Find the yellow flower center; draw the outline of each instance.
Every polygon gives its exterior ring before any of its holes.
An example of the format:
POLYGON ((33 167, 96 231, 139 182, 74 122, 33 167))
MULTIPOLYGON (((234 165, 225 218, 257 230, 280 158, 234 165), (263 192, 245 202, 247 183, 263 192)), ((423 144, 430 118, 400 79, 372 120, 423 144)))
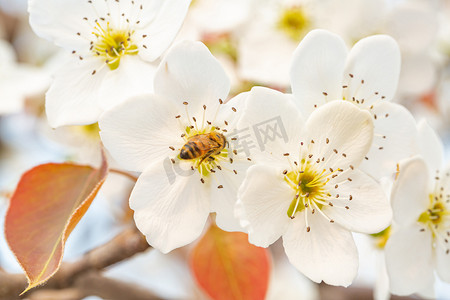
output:
POLYGON ((94 123, 94 124, 78 126, 73 126, 69 127, 73 130, 74 133, 81 135, 86 138, 92 140, 98 140, 100 139, 99 132, 99 128, 98 123, 94 123))
POLYGON ((378 233, 372 234, 371 235, 374 239, 375 237, 375 247, 379 249, 384 249, 385 246, 391 234, 391 226, 390 226, 378 233))
POLYGON ((90 47, 96 56, 102 57, 107 65, 112 71, 119 67, 121 57, 125 55, 136 55, 138 52, 138 48, 132 41, 134 31, 123 30, 119 30, 111 28, 109 23, 106 23, 106 28, 104 28, 97 21, 94 34, 98 40, 90 47))
POLYGON ((305 34, 308 30, 311 24, 310 20, 303 9, 300 7, 290 7, 292 8, 285 9, 282 13, 277 25, 279 29, 285 33, 288 36, 295 41, 300 41, 305 34))
POLYGON ((429 208, 420 215, 418 219, 418 222, 422 223, 431 227, 432 228, 438 226, 444 222, 450 215, 450 211, 446 209, 446 207, 442 201, 438 199, 440 198, 432 194, 429 195, 430 200, 430 204, 429 208))
MULTIPOLYGON (((228 150, 225 146, 219 153, 215 153, 205 158, 204 154, 207 152, 204 149, 201 153, 197 153, 198 157, 191 159, 193 167, 195 166, 202 177, 207 177, 210 173, 214 173, 216 168, 221 169, 220 163, 224 161, 229 159, 229 154, 228 150)), ((216 127, 209 125, 202 128, 196 128, 193 126, 186 126, 185 131, 183 137, 186 142, 190 141, 196 143, 201 142, 194 138, 203 135, 213 133, 217 133, 216 127)))
POLYGON ((295 196, 291 203, 287 212, 288 217, 293 219, 296 213, 304 210, 309 207, 313 213, 317 210, 321 212, 321 211, 324 206, 333 206, 333 204, 329 201, 332 196, 328 191, 327 184, 339 170, 330 170, 324 169, 320 172, 309 162, 302 160, 301 164, 303 168, 295 169, 289 172, 285 171, 284 179, 295 192, 295 196))

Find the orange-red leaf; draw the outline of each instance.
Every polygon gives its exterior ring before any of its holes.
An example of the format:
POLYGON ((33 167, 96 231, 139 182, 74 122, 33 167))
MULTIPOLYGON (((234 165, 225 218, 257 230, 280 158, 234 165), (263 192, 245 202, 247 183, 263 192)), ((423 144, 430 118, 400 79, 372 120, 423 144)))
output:
POLYGON ((52 163, 40 165, 23 174, 11 199, 5 220, 5 236, 10 247, 27 276, 29 284, 25 292, 49 279, 59 268, 63 255, 65 242, 72 231, 86 212, 106 178, 107 172, 106 160, 99 169, 67 163, 59 164, 52 163))
POLYGON ((247 234, 238 232, 227 232, 223 231, 216 226, 211 226, 208 231, 195 247, 192 254, 190 265, 196 279, 201 288, 213 299, 240 299, 244 300, 260 299, 264 299, 267 291, 269 278, 270 268, 269 256, 267 249, 262 248, 249 244, 247 234))

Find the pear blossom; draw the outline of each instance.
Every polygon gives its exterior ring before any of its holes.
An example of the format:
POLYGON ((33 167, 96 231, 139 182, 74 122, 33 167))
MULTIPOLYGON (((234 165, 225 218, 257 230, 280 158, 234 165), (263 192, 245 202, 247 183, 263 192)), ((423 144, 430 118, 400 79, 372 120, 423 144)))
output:
POLYGON ((54 81, 46 95, 46 111, 49 123, 53 127, 68 125, 83 125, 95 123, 103 111, 119 103, 128 97, 153 91, 152 80, 157 66, 156 61, 172 42, 184 19, 191 0, 167 0, 163 1, 133 0, 110 1, 106 0, 65 1, 51 0, 29 0, 30 24, 37 35, 52 41, 57 45, 72 53, 71 59, 64 63, 56 74, 54 81))
POLYGON ((386 245, 385 252, 391 293, 402 295, 406 295, 427 290, 435 283, 434 272, 445 282, 450 282, 450 246, 449 242, 450 230, 450 167, 443 167, 443 146, 438 137, 427 123, 422 122, 418 125, 421 148, 418 156, 402 161, 399 165, 399 175, 393 187, 391 198, 396 227, 386 245))
POLYGON ((216 212, 216 222, 221 228, 229 231, 242 230, 234 216, 234 206, 237 196, 237 189, 243 179, 249 161, 245 155, 234 148, 236 137, 233 138, 240 112, 242 96, 238 96, 225 103, 230 87, 230 82, 221 66, 202 43, 185 41, 174 46, 162 61, 155 77, 155 94, 142 95, 132 98, 104 113, 99 122, 101 138, 106 148, 122 167, 131 171, 142 172, 134 188, 130 198, 130 206, 135 212, 135 223, 151 245, 165 253, 191 242, 200 236, 210 212, 216 212), (186 160, 186 153, 200 151, 208 142, 198 142, 198 137, 216 133, 224 137, 222 148, 205 156, 194 157, 186 160))
POLYGON ((400 70, 400 52, 397 44, 391 37, 384 35, 371 36, 358 41, 349 52, 344 42, 339 36, 324 30, 313 30, 304 38, 295 51, 290 73, 291 77, 292 92, 296 100, 297 106, 307 115, 311 114, 314 110, 328 102, 339 100, 345 100, 366 111, 372 115, 374 126, 374 132, 373 143, 360 168, 377 178, 395 173, 396 163, 405 157, 412 156, 416 150, 415 138, 417 133, 415 121, 411 114, 403 106, 390 102, 395 94, 400 70))
POLYGON ((293 53, 299 43, 310 30, 317 28, 327 28, 342 35, 351 43, 361 38, 377 31, 380 21, 384 15, 385 0, 352 0, 340 1, 324 0, 320 1, 308 0, 266 0, 263 5, 258 5, 239 34, 238 49, 238 58, 239 75, 242 79, 265 84, 270 86, 284 89, 289 87, 289 67, 293 53))
POLYGON ((370 147, 373 135, 373 123, 370 114, 345 101, 337 101, 324 105, 313 112, 305 123, 291 96, 265 88, 253 88, 246 100, 239 127, 259 123, 264 120, 279 116, 289 140, 273 139, 268 142, 266 151, 252 153, 252 160, 257 163, 249 168, 246 177, 239 190, 236 213, 244 227, 248 230, 249 241, 257 246, 266 247, 273 243, 282 235, 286 253, 291 263, 301 272, 315 282, 323 281, 329 284, 348 286, 356 275, 358 266, 358 254, 351 232, 374 233, 379 232, 389 225, 392 213, 385 195, 380 185, 370 177, 357 169, 370 147))

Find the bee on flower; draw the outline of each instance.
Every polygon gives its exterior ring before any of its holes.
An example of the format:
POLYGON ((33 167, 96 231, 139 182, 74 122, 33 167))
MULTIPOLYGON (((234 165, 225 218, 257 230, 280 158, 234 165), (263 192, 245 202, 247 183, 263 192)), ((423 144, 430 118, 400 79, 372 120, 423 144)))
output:
POLYGON ((123 168, 132 171, 142 172, 130 197, 130 206, 135 212, 136 225, 147 237, 148 243, 165 253, 189 243, 200 236, 210 212, 216 212, 216 224, 227 231, 243 230, 234 216, 234 206, 237 196, 237 190, 245 175, 246 170, 251 162, 245 153, 236 149, 236 126, 240 117, 244 94, 226 101, 230 87, 230 82, 220 64, 202 43, 185 41, 174 46, 162 61, 155 77, 155 93, 133 97, 104 113, 99 122, 101 138, 106 148, 123 168))

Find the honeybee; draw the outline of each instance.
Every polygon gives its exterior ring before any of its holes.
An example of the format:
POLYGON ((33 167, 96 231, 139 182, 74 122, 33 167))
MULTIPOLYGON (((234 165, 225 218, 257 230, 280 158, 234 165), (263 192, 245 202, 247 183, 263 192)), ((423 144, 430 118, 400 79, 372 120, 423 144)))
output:
POLYGON ((201 158, 199 165, 206 159, 213 159, 211 156, 218 154, 223 150, 228 143, 226 139, 223 134, 214 131, 209 133, 195 135, 189 138, 186 144, 181 148, 180 153, 180 158, 186 160, 201 158))

